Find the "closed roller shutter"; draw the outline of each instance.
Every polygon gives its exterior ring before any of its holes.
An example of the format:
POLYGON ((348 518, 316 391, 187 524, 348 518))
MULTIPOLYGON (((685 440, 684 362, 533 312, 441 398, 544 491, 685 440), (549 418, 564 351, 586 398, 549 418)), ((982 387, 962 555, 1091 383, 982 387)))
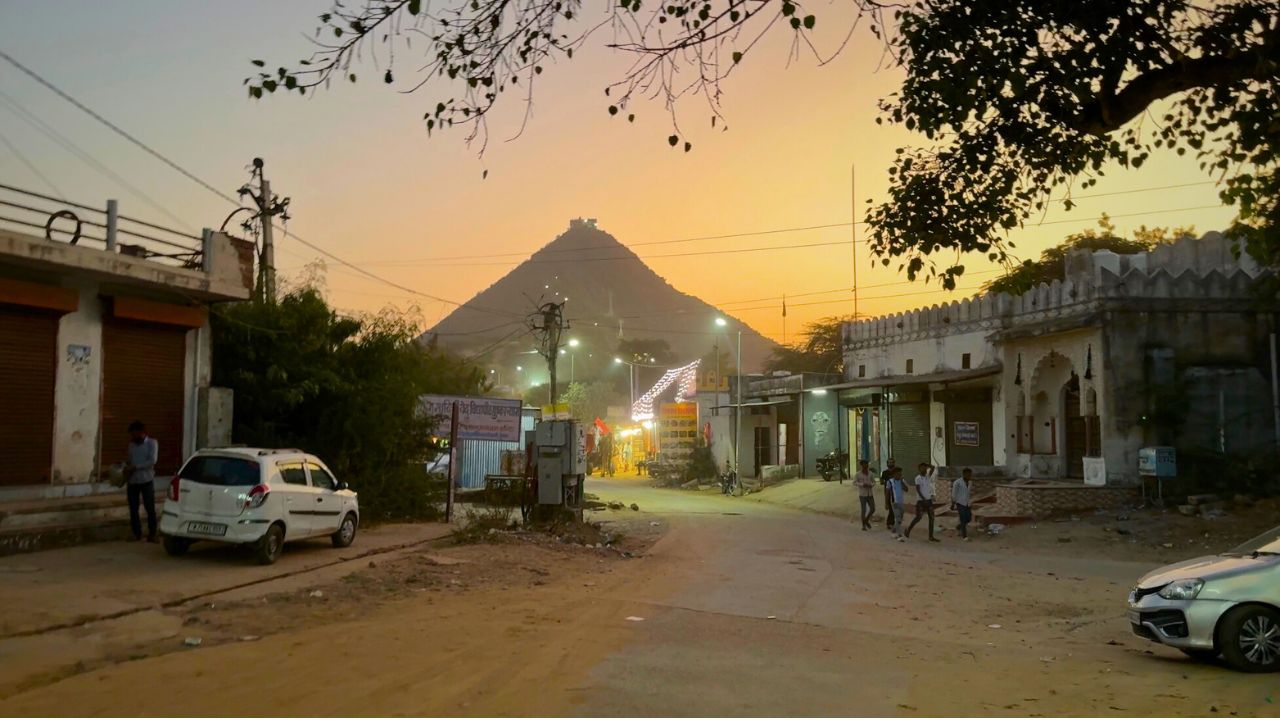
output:
POLYGON ((186 328, 113 319, 103 325, 103 396, 102 445, 103 465, 124 461, 129 440, 127 427, 134 420, 141 420, 147 427, 147 433, 158 441, 159 455, 156 476, 175 475, 183 459, 184 384, 186 328))
POLYGON ((0 485, 46 484, 50 482, 52 456, 58 315, 0 307, 0 485))
POLYGON ((929 434, 929 403, 909 403, 890 405, 891 424, 890 429, 893 458, 899 466, 911 470, 923 462, 932 464, 929 434))
POLYGON ((946 404, 948 455, 948 464, 955 466, 975 465, 980 466, 989 466, 993 464, 992 407, 989 402, 950 402, 946 404), (972 432, 975 427, 977 432, 972 432))

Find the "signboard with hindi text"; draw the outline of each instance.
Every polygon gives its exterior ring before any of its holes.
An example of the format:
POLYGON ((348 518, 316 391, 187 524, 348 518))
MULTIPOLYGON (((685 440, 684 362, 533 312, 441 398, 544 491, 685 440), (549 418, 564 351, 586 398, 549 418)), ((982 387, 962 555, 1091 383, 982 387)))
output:
POLYGON ((457 404, 459 422, 457 432, 457 439, 508 442, 517 443, 521 438, 521 421, 523 402, 518 399, 504 399, 435 395, 425 395, 420 398, 422 412, 434 420, 433 434, 444 438, 451 433, 451 420, 454 404, 457 404))
POLYGON ((975 422, 961 421, 957 421, 953 423, 953 443, 955 446, 976 447, 980 446, 980 432, 979 423, 975 422))

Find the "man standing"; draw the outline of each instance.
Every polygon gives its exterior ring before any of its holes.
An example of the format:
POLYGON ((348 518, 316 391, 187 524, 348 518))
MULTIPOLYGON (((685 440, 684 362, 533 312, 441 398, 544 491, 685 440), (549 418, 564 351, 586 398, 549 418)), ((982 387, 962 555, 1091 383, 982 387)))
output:
POLYGON ((956 510, 959 518, 958 529, 961 539, 967 541, 967 526, 972 519, 971 508, 971 492, 972 471, 969 467, 962 470, 962 477, 955 480, 952 486, 952 509, 956 510))
POLYGON ((870 519, 875 514, 874 489, 874 481, 870 473, 867 460, 860 460, 859 465, 859 471, 855 474, 854 479, 858 492, 859 498, 862 530, 867 531, 871 529, 870 519))
POLYGON ((886 520, 886 529, 893 530, 894 517, 890 510, 893 506, 893 500, 890 488, 890 481, 895 475, 897 468, 895 460, 889 457, 887 466, 881 474, 881 480, 883 487, 885 505, 887 513, 886 520))
POLYGON ((886 481, 885 486, 891 501, 890 509, 888 513, 890 522, 890 529, 900 542, 906 542, 902 532, 902 526, 905 510, 905 485, 901 468, 894 467, 892 476, 886 481))
POLYGON ((916 508, 916 514, 905 533, 908 538, 911 531, 920 520, 923 514, 927 514, 929 521, 929 542, 940 542, 934 535, 935 518, 933 505, 934 501, 934 482, 936 475, 936 468, 926 463, 920 463, 918 467, 919 472, 914 481, 918 497, 916 508))
POLYGON ((158 456, 158 442, 146 434, 145 426, 141 421, 135 420, 128 427, 131 438, 127 453, 128 461, 125 468, 131 527, 134 541, 142 540, 142 535, 139 508, 140 503, 145 507, 148 524, 147 542, 157 542, 154 494, 155 466, 158 456))

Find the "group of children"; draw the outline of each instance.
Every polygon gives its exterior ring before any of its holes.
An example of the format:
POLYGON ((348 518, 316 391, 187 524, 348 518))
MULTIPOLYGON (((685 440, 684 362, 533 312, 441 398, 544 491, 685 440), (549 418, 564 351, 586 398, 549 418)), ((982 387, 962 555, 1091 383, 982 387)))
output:
MULTIPOLYGON (((902 470, 891 457, 881 475, 886 511, 886 526, 901 542, 905 542, 912 530, 923 517, 928 516, 929 542, 940 542, 935 536, 935 487, 937 467, 922 462, 918 466, 918 473, 912 484, 916 494, 916 510, 914 518, 904 531, 902 527, 905 513, 906 499, 909 494, 902 470)), ((959 523, 957 528, 962 539, 968 541, 967 527, 972 519, 970 491, 972 479, 972 469, 964 468, 961 478, 956 479, 952 485, 951 506, 958 514, 959 523)), ((871 530, 871 521, 875 513, 874 480, 866 460, 861 460, 854 480, 859 496, 862 531, 871 530)))

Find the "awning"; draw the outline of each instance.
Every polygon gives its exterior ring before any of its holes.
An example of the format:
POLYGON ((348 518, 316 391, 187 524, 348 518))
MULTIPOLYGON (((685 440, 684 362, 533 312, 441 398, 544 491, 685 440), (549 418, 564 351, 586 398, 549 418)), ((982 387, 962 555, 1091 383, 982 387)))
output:
POLYGON ((794 397, 789 399, 779 399, 756 402, 745 402, 740 405, 734 404, 712 406, 712 409, 731 409, 740 407, 744 408, 748 408, 770 406, 790 403, 795 401, 794 397))
POLYGON ((898 375, 859 379, 812 389, 835 390, 896 386, 917 384, 948 383, 981 378, 999 374, 1003 371, 1002 364, 964 370, 954 370, 924 374, 898 375))

